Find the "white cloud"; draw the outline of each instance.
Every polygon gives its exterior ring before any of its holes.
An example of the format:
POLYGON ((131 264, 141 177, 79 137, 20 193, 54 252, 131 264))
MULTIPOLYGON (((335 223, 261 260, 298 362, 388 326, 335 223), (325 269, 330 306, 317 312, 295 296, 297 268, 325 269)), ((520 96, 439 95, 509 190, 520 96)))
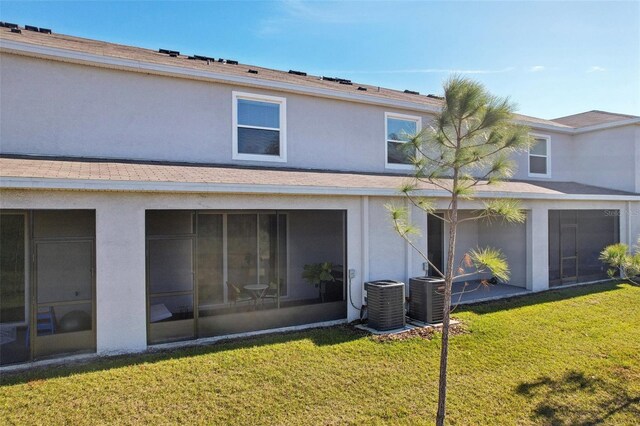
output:
POLYGON ((598 66, 592 66, 588 68, 586 72, 589 73, 598 72, 602 72, 606 71, 606 69, 602 67, 598 66))
POLYGON ((343 8, 331 6, 313 4, 312 2, 304 2, 300 0, 285 0, 283 3, 285 12, 291 17, 297 20, 309 21, 334 24, 344 24, 348 23, 361 22, 361 18, 345 12, 343 8))
POLYGON ((311 2, 307 2, 299 0, 285 0, 278 3, 279 7, 274 16, 268 17, 262 20, 257 29, 257 33, 262 36, 267 36, 287 31, 286 27, 296 23, 305 23, 324 24, 343 25, 374 21, 372 16, 364 17, 357 14, 351 13, 343 7, 335 7, 311 2))
POLYGON ((529 70, 531 72, 541 72, 545 70, 546 69, 545 66, 539 65, 534 65, 536 66, 532 66, 529 70))
POLYGON ((422 69, 418 68, 414 69, 384 70, 322 70, 319 74, 344 74, 348 73, 355 74, 425 74, 432 73, 455 74, 490 74, 505 73, 513 71, 515 67, 508 67, 501 69, 457 69, 435 68, 426 68, 422 69))

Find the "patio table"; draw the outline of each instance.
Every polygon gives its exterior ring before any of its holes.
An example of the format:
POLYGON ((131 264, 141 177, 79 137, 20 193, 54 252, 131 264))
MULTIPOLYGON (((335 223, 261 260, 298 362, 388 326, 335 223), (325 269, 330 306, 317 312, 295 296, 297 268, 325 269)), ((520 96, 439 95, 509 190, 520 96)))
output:
POLYGON ((248 284, 250 285, 245 285, 243 288, 251 293, 252 298, 253 296, 254 302, 254 306, 257 306, 258 301, 265 295, 266 291, 269 287, 268 285, 260 284, 248 284))

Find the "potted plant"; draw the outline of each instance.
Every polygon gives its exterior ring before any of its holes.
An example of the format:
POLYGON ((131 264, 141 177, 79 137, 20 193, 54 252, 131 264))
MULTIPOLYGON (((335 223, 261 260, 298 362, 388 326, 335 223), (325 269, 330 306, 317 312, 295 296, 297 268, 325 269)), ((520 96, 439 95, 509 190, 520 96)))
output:
POLYGON ((336 281, 332 274, 333 264, 330 262, 321 263, 309 264, 304 265, 302 277, 310 283, 319 289, 319 296, 322 302, 323 301, 326 290, 326 283, 336 281))

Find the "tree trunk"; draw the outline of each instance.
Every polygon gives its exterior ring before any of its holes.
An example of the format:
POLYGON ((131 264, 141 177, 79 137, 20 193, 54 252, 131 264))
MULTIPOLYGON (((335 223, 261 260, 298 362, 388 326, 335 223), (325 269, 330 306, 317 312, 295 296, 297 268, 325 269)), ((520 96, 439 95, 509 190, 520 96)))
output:
MULTIPOLYGON (((438 403, 438 407, 436 421, 436 426, 444 426, 445 421, 446 409, 447 379, 448 352, 449 342, 450 314, 452 294, 452 282, 454 274, 455 250, 457 227, 457 196, 454 194, 452 199, 449 234, 449 242, 447 258, 447 269, 445 273, 445 286, 443 316, 442 339, 440 362, 438 403)), ((458 179, 454 179, 454 184, 458 179)))

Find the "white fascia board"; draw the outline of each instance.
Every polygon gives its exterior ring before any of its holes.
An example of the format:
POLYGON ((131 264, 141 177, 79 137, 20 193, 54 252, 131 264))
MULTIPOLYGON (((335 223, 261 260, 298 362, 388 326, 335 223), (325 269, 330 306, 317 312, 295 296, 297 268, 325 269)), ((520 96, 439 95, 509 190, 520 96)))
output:
POLYGON ((537 123, 537 124, 529 123, 523 120, 514 120, 515 123, 527 126, 534 129, 551 131, 557 133, 574 135, 586 133, 631 125, 640 125, 640 118, 633 118, 614 122, 599 124, 577 128, 569 127, 558 127, 546 124, 537 123))
MULTIPOLYGON (((189 193, 221 193, 244 194, 299 195, 371 196, 401 196, 399 189, 381 188, 337 187, 315 186, 300 186, 253 184, 194 183, 184 182, 115 181, 111 180, 79 179, 56 179, 17 177, 2 177, 0 181, 0 189, 66 190, 85 191, 128 192, 189 193)), ((550 200, 597 200, 620 201, 640 201, 640 195, 547 194, 541 193, 517 193, 496 191, 488 193, 478 192, 477 199, 508 198, 550 200)), ((416 196, 424 196, 436 198, 445 198, 450 194, 441 190, 423 190, 416 192, 416 196)))
POLYGON ((574 132, 575 134, 579 134, 608 129, 613 128, 621 127, 631 125, 640 125, 640 118, 633 118, 631 119, 623 120, 614 122, 576 128, 574 132))
POLYGON ((569 127, 556 126, 547 124, 539 123, 534 123, 528 122, 524 120, 519 120, 517 119, 512 121, 516 124, 526 126, 532 129, 547 131, 564 134, 574 134, 576 129, 569 127))

